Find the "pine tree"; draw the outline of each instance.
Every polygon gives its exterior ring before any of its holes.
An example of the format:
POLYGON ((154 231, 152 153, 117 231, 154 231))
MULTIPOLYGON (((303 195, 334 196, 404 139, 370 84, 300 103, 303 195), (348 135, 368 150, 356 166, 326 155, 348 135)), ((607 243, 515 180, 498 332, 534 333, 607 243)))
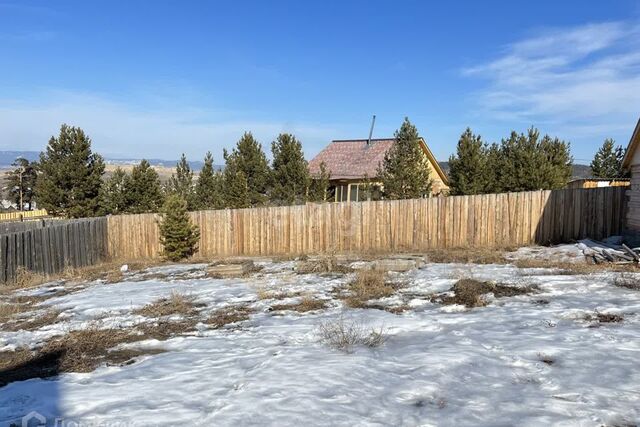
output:
POLYGON ((237 157, 230 154, 224 149, 225 167, 223 174, 224 202, 226 207, 235 209, 251 207, 251 202, 249 194, 248 181, 245 174, 238 166, 237 161, 237 157))
POLYGON ((432 183, 430 176, 430 168, 428 159, 421 147, 420 137, 416 128, 406 117, 401 128, 395 132, 395 142, 385 155, 379 171, 380 178, 383 183, 385 197, 391 199, 405 199, 426 197, 430 195, 432 183))
POLYGON ((540 139, 538 130, 532 127, 526 133, 517 134, 514 130, 508 139, 503 139, 499 147, 495 144, 489 149, 487 164, 487 170, 494 175, 489 175, 493 184, 488 185, 492 192, 505 192, 528 191, 563 188, 571 177, 572 169, 572 160, 569 144, 556 138, 553 139, 547 135, 540 139))
POLYGON ((198 209, 222 209, 224 206, 224 202, 222 197, 221 178, 221 174, 215 171, 213 165, 213 155, 208 151, 204 159, 204 163, 197 180, 195 188, 196 202, 195 204, 198 209))
POLYGON ((306 202, 310 179, 308 165, 304 157, 301 144, 293 135, 284 133, 278 136, 276 140, 272 144, 273 166, 273 186, 271 194, 271 199, 274 203, 282 205, 290 205, 302 203, 306 202))
POLYGON ((594 177, 612 179, 625 177, 625 173, 622 169, 622 161, 624 157, 624 149, 622 146, 614 147, 615 140, 607 138, 598 150, 590 166, 594 177))
POLYGON ((170 194, 167 198, 162 209, 162 220, 159 226, 160 232, 160 241, 163 247, 163 256, 170 261, 178 261, 190 257, 196 253, 198 249, 199 233, 198 227, 191 223, 187 209, 187 202, 177 194, 170 194))
POLYGON ((153 169, 147 160, 143 159, 139 165, 133 167, 130 177, 126 180, 125 187, 127 212, 132 213, 139 213, 158 212, 163 205, 164 197, 158 173, 153 169))
POLYGON ((109 214, 114 215, 124 213, 127 208, 127 185, 129 178, 124 170, 119 167, 117 167, 110 178, 105 181, 101 190, 101 215, 107 215, 109 214))
POLYGON ((184 153, 183 153, 180 160, 176 165, 176 173, 171 176, 167 187, 168 193, 176 194, 186 201, 188 210, 195 210, 195 190, 193 184, 193 171, 192 171, 184 153))
POLYGON ((267 200, 267 195, 270 185, 271 173, 267 159, 261 144, 258 143, 250 132, 245 132, 238 142, 236 146, 228 156, 232 159, 239 171, 242 171, 247 181, 250 206, 259 206, 265 204, 267 200))
POLYGON ((12 163, 13 169, 6 172, 6 179, 5 181, 9 200, 17 206, 19 210, 31 210, 34 199, 34 191, 37 175, 36 170, 37 164, 26 159, 19 157, 12 163))
POLYGON ((489 185, 487 173, 487 148, 479 135, 474 135, 469 127, 460 137, 457 147, 457 155, 449 157, 449 178, 451 195, 466 195, 481 194, 487 192, 489 185))
POLYGON ((330 172, 328 171, 324 162, 322 162, 319 167, 319 174, 312 178, 309 190, 309 200, 315 202, 324 202, 328 200, 330 195, 329 192, 330 172))
POLYGON ((91 152, 91 140, 80 128, 72 127, 62 124, 58 138, 51 136, 45 152, 41 153, 38 167, 39 171, 35 194, 39 206, 48 210, 50 214, 71 217, 80 217, 95 216, 99 210, 100 190, 102 183, 101 177, 105 168, 102 157, 91 152))

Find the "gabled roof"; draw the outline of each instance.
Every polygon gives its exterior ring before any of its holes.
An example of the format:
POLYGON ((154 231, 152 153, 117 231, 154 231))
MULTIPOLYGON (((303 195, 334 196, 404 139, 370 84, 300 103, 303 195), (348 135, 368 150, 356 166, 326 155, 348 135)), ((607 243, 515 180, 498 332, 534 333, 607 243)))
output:
POLYGON ((640 119, 639 119, 634 130, 627 148, 623 159, 622 166, 625 169, 629 168, 632 165, 630 163, 633 157, 635 151, 640 143, 640 119))
MULTIPOLYGON (((372 178, 376 177, 378 173, 378 168, 382 163, 385 155, 395 142, 395 138, 385 138, 383 139, 371 139, 371 143, 367 144, 368 139, 344 140, 334 140, 309 162, 309 168, 312 175, 318 175, 320 171, 320 164, 325 163, 326 168, 331 174, 331 179, 360 179, 365 177, 372 178)), ((444 183, 448 186, 448 178, 440 166, 423 138, 420 138, 421 145, 433 168, 444 183)))

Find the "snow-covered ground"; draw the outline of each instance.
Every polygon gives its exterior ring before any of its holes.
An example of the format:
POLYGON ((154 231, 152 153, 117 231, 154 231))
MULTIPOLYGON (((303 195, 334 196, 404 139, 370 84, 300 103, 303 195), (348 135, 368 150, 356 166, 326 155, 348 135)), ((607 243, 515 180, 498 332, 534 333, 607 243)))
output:
MULTIPOLYGON (((354 276, 295 275, 292 262, 265 263, 263 272, 241 279, 207 279, 203 265, 165 266, 138 273, 117 284, 93 283, 70 294, 42 301, 43 310, 52 307, 62 311, 63 321, 34 331, 0 332, 0 351, 39 344, 51 337, 98 322, 102 327, 129 326, 146 320, 131 311, 175 291, 187 294, 206 305, 203 314, 225 306, 248 302, 255 310, 248 321, 216 330, 200 323, 196 332, 164 341, 146 341, 132 345, 165 349, 164 353, 146 356, 128 366, 104 366, 91 373, 64 374, 54 379, 16 382, 0 389, 0 425, 8 425, 34 410, 60 425, 333 425, 568 426, 633 425, 640 422, 640 292, 611 285, 616 272, 578 276, 545 269, 521 269, 508 265, 432 264, 396 276, 408 285, 381 304, 407 304, 412 308, 399 315, 376 309, 349 309, 333 296, 332 289, 351 280, 354 276), (485 307, 469 309, 459 306, 443 306, 430 302, 429 296, 436 292, 445 292, 461 277, 540 287, 539 293, 495 300, 485 307), (318 337, 318 324, 338 317, 384 329, 389 336, 383 347, 357 348, 350 354, 327 347, 318 337), (306 313, 269 311, 271 305, 282 301, 257 298, 260 293, 282 291, 299 291, 328 301, 328 309, 306 313), (583 318, 595 312, 623 314, 623 322, 597 325, 583 318)), ((49 293, 56 283, 27 292, 34 294, 49 293)))

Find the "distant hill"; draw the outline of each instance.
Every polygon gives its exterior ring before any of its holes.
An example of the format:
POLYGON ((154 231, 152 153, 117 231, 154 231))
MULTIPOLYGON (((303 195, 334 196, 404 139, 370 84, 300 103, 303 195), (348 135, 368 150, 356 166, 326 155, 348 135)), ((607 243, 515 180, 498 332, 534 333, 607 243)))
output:
MULTIPOLYGON (((572 179, 592 178, 592 173, 589 165, 575 164, 574 163, 573 168, 572 179)), ((439 162, 440 167, 448 174, 449 170, 449 163, 445 161, 446 162, 439 162)))
POLYGON ((0 167, 10 166, 17 158, 21 157, 26 159, 30 161, 38 160, 40 152, 34 151, 0 151, 0 167))
MULTIPOLYGON (((0 151, 0 168, 5 168, 10 166, 18 157, 22 157, 30 161, 38 160, 40 152, 34 151, 0 151)), ((120 159, 106 158, 105 161, 108 165, 120 165, 125 166, 138 164, 141 159, 120 159)), ((160 167, 171 168, 175 168, 176 164, 179 160, 147 159, 151 165, 160 167)), ((201 161, 190 161, 189 164, 193 171, 198 171, 202 168, 204 163, 201 161)), ((214 165, 216 170, 221 170, 222 166, 218 165, 214 165)))

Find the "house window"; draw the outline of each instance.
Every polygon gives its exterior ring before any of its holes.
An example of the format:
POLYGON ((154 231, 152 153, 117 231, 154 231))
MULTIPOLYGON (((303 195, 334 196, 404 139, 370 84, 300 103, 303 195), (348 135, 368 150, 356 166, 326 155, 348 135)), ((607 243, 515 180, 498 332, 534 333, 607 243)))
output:
POLYGON ((348 199, 348 185, 337 185, 336 188, 336 201, 339 202, 347 201, 348 199))
POLYGON ((352 201, 358 201, 358 185, 356 184, 350 184, 350 196, 349 200, 352 201))

